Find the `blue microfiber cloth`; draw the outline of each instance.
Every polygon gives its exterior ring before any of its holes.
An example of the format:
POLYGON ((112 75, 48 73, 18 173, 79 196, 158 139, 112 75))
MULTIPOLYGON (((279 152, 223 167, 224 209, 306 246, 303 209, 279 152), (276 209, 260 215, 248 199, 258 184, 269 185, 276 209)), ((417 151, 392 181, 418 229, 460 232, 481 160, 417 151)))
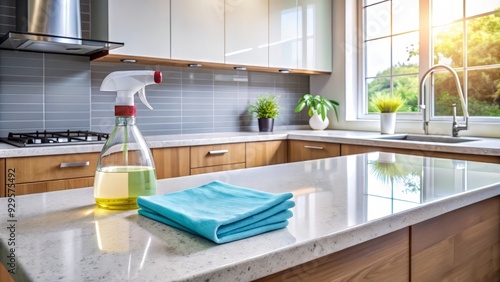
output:
POLYGON ((277 194, 268 193, 232 185, 218 181, 214 181, 204 185, 189 189, 164 195, 144 196, 138 197, 137 203, 140 208, 138 212, 144 216, 191 233, 200 235, 217 243, 225 243, 253 236, 262 233, 286 227, 293 214, 290 210, 295 204, 291 199, 293 195, 291 193, 277 194))

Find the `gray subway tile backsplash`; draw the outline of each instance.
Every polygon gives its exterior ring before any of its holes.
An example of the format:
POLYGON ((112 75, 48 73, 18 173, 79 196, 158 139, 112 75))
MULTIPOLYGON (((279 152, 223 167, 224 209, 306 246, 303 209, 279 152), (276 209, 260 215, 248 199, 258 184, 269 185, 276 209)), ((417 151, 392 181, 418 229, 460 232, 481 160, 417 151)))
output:
POLYGON ((148 110, 136 97, 137 115, 137 124, 144 135, 200 133, 235 131, 257 131, 257 119, 248 113, 248 104, 255 102, 258 95, 275 94, 280 96, 281 113, 275 122, 276 128, 307 124, 307 114, 297 114, 293 112, 298 99, 304 94, 309 92, 309 77, 304 75, 262 73, 225 70, 215 70, 104 63, 91 63, 88 58, 76 56, 18 52, 0 49, 0 136, 6 136, 8 132, 75 129, 109 132, 114 128, 114 112, 115 92, 100 92, 102 80, 112 71, 125 70, 160 70, 163 75, 163 83, 146 87, 147 97, 154 110, 148 110))

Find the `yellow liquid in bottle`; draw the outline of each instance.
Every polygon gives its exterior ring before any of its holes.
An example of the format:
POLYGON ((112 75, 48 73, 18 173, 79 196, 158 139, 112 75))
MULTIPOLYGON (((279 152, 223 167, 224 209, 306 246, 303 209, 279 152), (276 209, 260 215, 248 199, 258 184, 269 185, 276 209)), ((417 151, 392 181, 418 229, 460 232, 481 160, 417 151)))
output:
POLYGON ((110 209, 134 209, 138 208, 136 201, 138 196, 156 195, 156 178, 154 168, 141 166, 116 166, 112 167, 107 167, 97 170, 94 183, 94 194, 95 200, 99 207, 110 209))

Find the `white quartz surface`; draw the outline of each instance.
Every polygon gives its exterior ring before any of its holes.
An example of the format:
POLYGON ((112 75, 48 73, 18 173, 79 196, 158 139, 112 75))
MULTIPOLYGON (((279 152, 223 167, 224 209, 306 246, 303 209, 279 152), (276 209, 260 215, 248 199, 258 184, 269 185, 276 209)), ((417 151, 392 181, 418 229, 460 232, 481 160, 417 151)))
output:
POLYGON ((275 193, 293 192, 296 205, 293 209, 294 215, 286 228, 242 240, 220 245, 138 215, 136 210, 121 212, 96 209, 91 188, 86 188, 14 197, 14 217, 9 217, 8 198, 0 199, 0 260, 7 268, 8 238, 15 239, 16 280, 51 281, 249 281, 320 257, 482 200, 500 195, 500 165, 472 162, 379 153, 365 154, 175 178, 158 181, 159 193, 166 193, 196 186, 215 180, 275 193), (382 165, 388 165, 381 160, 388 161, 392 170, 380 169, 382 165), (397 171, 389 178, 380 171, 397 171), (12 223, 16 225, 12 233, 6 227, 12 223))
MULTIPOLYGON (((319 131, 315 130, 290 130, 270 133, 248 132, 239 132, 196 134, 168 135, 148 136, 145 138, 150 148, 190 146, 231 143, 294 139, 295 140, 319 141, 326 142, 369 146, 394 147, 408 149, 468 154, 482 154, 496 156, 500 156, 500 139, 496 138, 477 138, 478 141, 452 144, 376 139, 382 136, 377 132, 330 130, 319 131)), ((56 146, 52 145, 44 147, 31 147, 19 148, 4 143, 0 143, 0 158, 35 156, 82 153, 100 152, 102 148, 103 144, 56 146)))

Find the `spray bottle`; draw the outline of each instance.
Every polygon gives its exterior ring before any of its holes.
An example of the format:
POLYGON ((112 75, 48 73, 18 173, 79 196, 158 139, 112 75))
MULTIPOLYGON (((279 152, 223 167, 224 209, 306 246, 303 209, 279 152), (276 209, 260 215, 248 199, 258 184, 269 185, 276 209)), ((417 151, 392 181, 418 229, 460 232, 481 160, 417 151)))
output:
POLYGON ((134 95, 138 92, 141 102, 151 109, 145 95, 145 86, 161 82, 162 78, 161 72, 155 71, 119 71, 111 73, 103 80, 100 91, 117 91, 115 110, 115 127, 102 149, 97 166, 94 185, 94 198, 99 207, 110 209, 132 209, 137 208, 136 200, 138 196, 156 195, 156 176, 154 164, 150 149, 135 124, 136 108, 134 104, 134 95))

